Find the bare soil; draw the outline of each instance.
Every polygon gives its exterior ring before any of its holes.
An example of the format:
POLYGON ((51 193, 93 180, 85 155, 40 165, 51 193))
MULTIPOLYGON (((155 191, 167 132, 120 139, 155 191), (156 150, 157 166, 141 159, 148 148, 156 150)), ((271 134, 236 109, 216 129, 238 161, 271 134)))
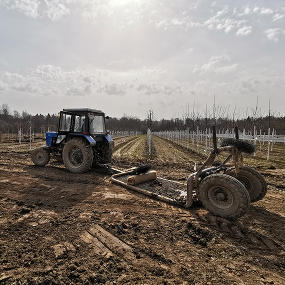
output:
MULTIPOLYGON (((285 284, 285 214, 284 169, 261 169, 269 185, 269 191, 265 199, 253 204, 247 214, 237 222, 213 217, 198 205, 189 210, 179 208, 142 196, 110 183, 110 177, 91 171, 85 174, 75 175, 66 171, 63 166, 53 161, 47 166, 42 168, 33 166, 28 151, 28 144, 10 146, 4 143, 0 145, 0 283, 7 284, 193 284, 285 284)), ((151 163, 161 176, 184 182, 196 163, 203 161, 200 156, 159 138, 153 139, 153 155, 149 158, 146 151, 146 136, 122 138, 116 140, 114 162, 117 167, 128 167, 144 162, 151 163)))

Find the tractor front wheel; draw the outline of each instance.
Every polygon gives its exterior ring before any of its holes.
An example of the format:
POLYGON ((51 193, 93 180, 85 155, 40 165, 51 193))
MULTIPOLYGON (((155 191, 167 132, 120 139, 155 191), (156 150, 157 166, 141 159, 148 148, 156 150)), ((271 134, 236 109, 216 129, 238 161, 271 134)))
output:
POLYGON ((70 172, 75 173, 83 173, 88 171, 92 167, 93 157, 93 151, 90 145, 89 145, 81 139, 79 138, 73 138, 66 143, 63 149, 63 161, 65 166, 70 172))
POLYGON ((203 179, 199 186, 198 193, 198 198, 202 203, 204 207, 214 215, 226 218, 237 218, 245 214, 249 206, 250 202, 250 198, 248 193, 244 185, 235 178, 228 175, 222 174, 213 174, 203 179))
POLYGON ((36 149, 31 152, 31 158, 33 163, 38 166, 44 166, 49 162, 50 158, 50 154, 48 150, 43 147, 41 147, 36 149))

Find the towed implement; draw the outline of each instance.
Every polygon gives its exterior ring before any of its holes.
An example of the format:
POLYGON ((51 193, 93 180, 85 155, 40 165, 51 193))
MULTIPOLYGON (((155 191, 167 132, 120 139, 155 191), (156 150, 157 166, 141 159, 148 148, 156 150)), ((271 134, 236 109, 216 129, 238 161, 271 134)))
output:
POLYGON ((213 149, 209 156, 202 166, 196 172, 191 174, 187 180, 187 187, 185 184, 165 179, 152 175, 148 172, 149 168, 145 166, 115 174, 111 178, 113 182, 127 188, 160 200, 169 203, 187 208, 190 208, 195 201, 200 201, 205 208, 214 215, 225 218, 234 219, 243 216, 247 211, 251 202, 255 202, 263 199, 267 191, 267 185, 265 180, 261 174, 251 167, 243 165, 243 153, 252 154, 255 150, 253 145, 239 139, 238 131, 235 127, 235 139, 227 139, 223 141, 220 147, 217 146, 216 131, 213 126, 213 149), (226 159, 222 162, 216 161, 217 156, 223 153, 228 153, 226 159), (226 164, 232 160, 234 166, 226 164), (137 179, 138 183, 130 183, 130 181, 136 181, 137 179), (144 174, 149 177, 144 179, 144 174))

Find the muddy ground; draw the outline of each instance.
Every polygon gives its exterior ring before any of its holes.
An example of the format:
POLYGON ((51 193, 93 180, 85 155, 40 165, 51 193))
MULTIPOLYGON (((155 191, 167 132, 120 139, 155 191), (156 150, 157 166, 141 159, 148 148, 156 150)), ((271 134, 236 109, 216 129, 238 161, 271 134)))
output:
MULTIPOLYGON (((110 183, 110 176, 91 172, 79 175, 70 174, 60 165, 53 161, 48 166, 41 168, 33 166, 29 157, 27 144, 11 146, 4 143, 0 145, 0 283, 7 284, 193 284, 285 284, 284 266, 285 262, 285 216, 284 169, 261 169, 269 185, 269 191, 265 199, 252 205, 248 213, 238 221, 229 221, 209 215, 203 208, 197 206, 189 211, 162 203, 137 194, 110 183)), ((171 143, 155 137, 153 141, 153 156, 148 158, 146 149, 145 136, 120 138, 116 140, 114 163, 117 167, 126 167, 149 161, 161 176, 183 182, 196 163, 202 162, 202 158, 171 143)))

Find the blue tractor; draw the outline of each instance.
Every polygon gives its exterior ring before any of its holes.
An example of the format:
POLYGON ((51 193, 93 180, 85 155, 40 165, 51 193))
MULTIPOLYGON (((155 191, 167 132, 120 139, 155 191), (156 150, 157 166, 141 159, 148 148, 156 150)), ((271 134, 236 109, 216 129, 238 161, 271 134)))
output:
POLYGON ((46 146, 38 148, 32 151, 31 156, 33 163, 38 166, 45 166, 49 161, 51 156, 53 156, 64 163, 65 167, 72 173, 83 173, 88 171, 93 166, 111 163, 114 144, 113 140, 106 130, 105 123, 105 119, 110 118, 101 111, 87 108, 77 108, 73 109, 64 109, 60 112, 59 117, 58 132, 46 132, 46 146))

